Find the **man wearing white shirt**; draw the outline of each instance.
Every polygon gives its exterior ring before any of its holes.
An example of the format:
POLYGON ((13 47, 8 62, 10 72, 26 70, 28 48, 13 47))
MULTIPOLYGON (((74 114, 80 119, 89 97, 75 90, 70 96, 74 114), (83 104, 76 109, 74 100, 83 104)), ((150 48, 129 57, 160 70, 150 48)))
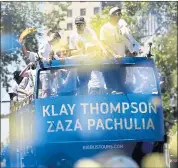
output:
POLYGON ((24 96, 27 96, 31 94, 32 93, 28 91, 30 90, 26 90, 23 88, 25 87, 25 89, 28 83, 29 82, 25 79, 24 78, 21 74, 21 71, 16 70, 13 74, 14 78, 14 80, 15 80, 11 89, 9 92, 10 97, 11 101, 13 101, 14 102, 23 100, 24 96), (22 88, 23 87, 18 87, 23 85, 24 87, 22 88))
POLYGON ((10 96, 10 99, 13 103, 14 102, 18 101, 18 86, 21 82, 23 78, 20 76, 21 71, 15 70, 17 71, 13 72, 13 78, 14 80, 11 88, 9 92, 8 92, 10 96))
POLYGON ((120 17, 122 16, 121 9, 117 7, 115 7, 111 9, 109 13, 110 17, 110 18, 109 22, 108 22, 101 27, 100 34, 100 39, 104 45, 105 45, 113 52, 117 55, 124 56, 125 56, 125 52, 127 48, 128 49, 130 53, 139 52, 140 47, 138 43, 134 39, 130 33, 128 28, 127 27, 127 23, 120 17))
MULTIPOLYGON (((108 22, 101 27, 100 32, 100 39, 105 46, 113 53, 122 57, 129 56, 136 56, 139 52, 141 47, 140 46, 130 33, 130 31, 127 26, 127 24, 122 18, 121 20, 122 15, 121 10, 119 7, 114 7, 110 10, 109 14, 110 18, 109 22, 108 22)), ((105 77, 108 89, 119 91, 118 89, 118 85, 117 87, 112 84, 109 85, 109 80, 107 80, 111 77, 109 75, 107 78, 105 77)), ((125 69, 122 70, 122 77, 131 72, 129 71, 131 70, 128 66, 125 71, 125 69)), ((122 86, 121 81, 120 79, 115 79, 118 84, 122 86)), ((112 71, 114 72, 112 73, 118 73, 117 69, 112 71)), ((116 76, 118 76, 118 74, 113 75, 116 76)))
MULTIPOLYGON (((100 52, 97 51, 103 51, 104 53, 106 52, 104 48, 99 41, 95 33, 91 28, 87 27, 86 28, 86 23, 84 18, 80 16, 75 18, 75 23, 77 30, 77 32, 74 32, 70 37, 69 42, 69 46, 72 55, 76 55, 76 54, 85 56, 93 58, 91 57, 95 56, 94 57, 100 52)), ((91 72, 90 81, 89 79, 88 85, 88 92, 89 94, 93 94, 93 89, 96 90, 104 90, 105 83, 104 78, 101 72, 95 70, 91 72)), ((81 88, 84 90, 86 90, 86 84, 87 86, 86 82, 85 84, 82 84, 81 88)), ((96 92, 98 93, 98 94, 102 92, 100 91, 96 92)), ((84 78, 87 78, 85 77, 87 76, 83 75, 84 78)), ((88 81, 88 80, 85 79, 85 82, 88 81)), ((78 94, 81 94, 82 90, 81 92, 78 94)))
POLYGON ((100 42, 99 41, 97 37, 95 31, 90 28, 86 26, 86 23, 84 18, 80 16, 75 18, 75 26, 76 24, 77 31, 72 33, 69 39, 69 47, 71 51, 71 54, 74 55, 84 53, 85 50, 87 50, 87 52, 95 47, 95 52, 96 50, 96 49, 101 50, 105 53, 106 52, 104 48, 100 42))

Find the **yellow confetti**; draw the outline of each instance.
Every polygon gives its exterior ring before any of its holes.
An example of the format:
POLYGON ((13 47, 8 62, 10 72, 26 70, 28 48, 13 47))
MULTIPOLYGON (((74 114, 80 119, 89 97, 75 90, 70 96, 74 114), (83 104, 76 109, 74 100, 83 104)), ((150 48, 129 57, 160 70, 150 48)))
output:
POLYGON ((151 153, 153 154, 149 154, 144 157, 141 163, 142 166, 140 167, 145 168, 151 168, 149 167, 154 168, 164 168, 165 166, 164 156, 162 154, 158 153, 151 153))

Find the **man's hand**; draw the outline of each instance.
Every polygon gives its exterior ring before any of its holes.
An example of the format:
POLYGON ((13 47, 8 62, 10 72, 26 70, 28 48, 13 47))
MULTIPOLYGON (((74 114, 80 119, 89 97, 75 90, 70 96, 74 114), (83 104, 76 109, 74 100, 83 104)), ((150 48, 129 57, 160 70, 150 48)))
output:
POLYGON ((40 56, 39 55, 38 60, 42 62, 47 61, 44 57, 40 56))
POLYGON ((28 64, 28 67, 34 66, 32 65, 35 63, 31 62, 28 64))
POLYGON ((46 59, 46 62, 49 64, 53 63, 52 62, 52 60, 53 59, 50 58, 46 59))
POLYGON ((60 69, 60 72, 66 73, 68 70, 64 69, 60 69))
POLYGON ((26 96, 30 96, 32 93, 32 91, 26 91, 26 96))
POLYGON ((121 59, 123 57, 119 55, 114 55, 114 58, 117 59, 121 59))
POLYGON ((104 55, 104 56, 108 56, 109 54, 109 52, 105 49, 103 49, 102 52, 104 55))
POLYGON ((133 54, 133 56, 137 56, 139 54, 135 51, 131 54, 133 54))

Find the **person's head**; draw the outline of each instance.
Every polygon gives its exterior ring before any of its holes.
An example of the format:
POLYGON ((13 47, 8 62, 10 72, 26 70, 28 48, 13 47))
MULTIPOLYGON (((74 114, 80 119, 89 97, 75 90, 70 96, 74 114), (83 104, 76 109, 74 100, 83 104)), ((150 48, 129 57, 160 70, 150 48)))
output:
POLYGON ((79 16, 75 18, 75 23, 77 30, 78 33, 81 34, 83 33, 86 26, 86 23, 84 17, 79 16))
POLYGON ((32 52, 36 52, 34 53, 38 52, 39 44, 39 42, 36 35, 37 33, 38 32, 34 32, 32 33, 27 35, 24 39, 24 44, 27 50, 32 52))
POLYGON ((17 70, 13 72, 13 76, 14 80, 18 83, 16 84, 20 84, 23 78, 23 77, 20 76, 21 71, 17 70))
POLYGON ((60 32, 54 32, 56 33, 51 33, 49 37, 49 42, 52 43, 59 41, 60 41, 61 37, 62 36, 58 33, 60 32))
POLYGON ((57 54, 59 58, 63 58, 71 56, 70 55, 70 53, 68 44, 61 44, 60 47, 59 51, 55 53, 57 54))
POLYGON ((121 10, 122 9, 118 7, 114 7, 112 8, 111 8, 109 12, 110 18, 111 23, 113 24, 117 24, 119 20, 120 20, 122 15, 121 10))

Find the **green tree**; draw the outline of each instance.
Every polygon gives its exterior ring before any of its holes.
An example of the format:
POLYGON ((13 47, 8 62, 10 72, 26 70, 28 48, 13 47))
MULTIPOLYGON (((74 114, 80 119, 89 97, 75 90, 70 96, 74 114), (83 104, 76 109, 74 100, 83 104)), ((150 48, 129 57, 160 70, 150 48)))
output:
MULTIPOLYGON (((2 8, 1 13, 1 34, 4 35, 8 33, 15 37, 16 41, 18 39, 20 35, 23 31, 24 30, 29 27, 35 27, 39 28, 42 26, 47 26, 47 29, 51 29, 54 31, 59 31, 60 29, 60 25, 59 23, 65 19, 67 8, 69 4, 70 3, 58 2, 49 2, 55 5, 55 8, 49 13, 44 13, 42 7, 47 2, 40 3, 42 2, 2 2, 1 5, 2 8), (3 19, 7 16, 10 16, 11 20, 3 19), (7 33, 7 28, 9 28, 9 30, 7 33), (49 18, 53 18, 54 19, 49 19, 49 18), (7 24, 8 22, 8 26, 6 26, 7 24)), ((3 65, 3 66, 0 67, 1 75, 1 79, 4 84, 4 85, 8 85, 9 80, 11 80, 9 77, 7 82, 5 79, 6 76, 10 74, 7 67, 9 65, 14 61, 18 64, 20 60, 19 58, 21 57, 26 61, 24 62, 28 63, 28 59, 24 56, 20 48, 13 48, 10 52, 2 51, 1 52, 1 61, 3 65)), ((28 40, 26 44, 28 45, 26 46, 31 46, 32 40, 28 40)))
MULTIPOLYGON (((8 34, 13 37, 14 37, 14 40, 18 40, 19 37, 23 30, 28 27, 38 26, 41 24, 42 20, 42 14, 39 10, 38 6, 40 2, 32 2, 34 3, 28 2, 2 2, 1 5, 2 8, 1 13, 1 35, 3 36, 7 34, 8 34), (5 19, 8 15, 10 19, 10 20, 5 19)), ((3 83, 4 81, 4 85, 8 85, 8 81, 11 79, 10 78, 6 82, 5 77, 10 74, 7 67, 9 65, 14 61, 18 64, 20 56, 23 56, 23 55, 20 48, 14 48, 8 52, 6 51, 1 51, 1 63, 4 65, 0 67, 1 75, 1 79, 3 83)), ((24 56, 23 59, 27 62, 27 60, 24 56)), ((7 41, 8 44, 11 41, 7 41)))
POLYGON ((48 2, 53 5, 54 5, 54 6, 53 10, 49 13, 45 13, 44 16, 46 19, 44 21, 44 26, 45 24, 48 28, 49 29, 54 32, 55 31, 59 31, 61 30, 60 26, 60 22, 65 20, 66 15, 67 17, 67 12, 68 6, 71 4, 68 2, 48 2), (47 19, 47 18, 51 18, 52 19, 47 19))
POLYGON ((164 75, 166 79, 165 82, 165 88, 162 96, 163 98, 163 102, 165 118, 169 119, 174 119, 174 116, 170 113, 172 109, 172 108, 170 105, 171 94, 174 93, 176 93, 177 89, 177 47, 176 49, 177 43, 177 25, 173 24, 171 27, 168 31, 168 32, 161 36, 156 38, 154 42, 154 46, 153 52, 155 56, 155 61, 158 68, 164 75))

